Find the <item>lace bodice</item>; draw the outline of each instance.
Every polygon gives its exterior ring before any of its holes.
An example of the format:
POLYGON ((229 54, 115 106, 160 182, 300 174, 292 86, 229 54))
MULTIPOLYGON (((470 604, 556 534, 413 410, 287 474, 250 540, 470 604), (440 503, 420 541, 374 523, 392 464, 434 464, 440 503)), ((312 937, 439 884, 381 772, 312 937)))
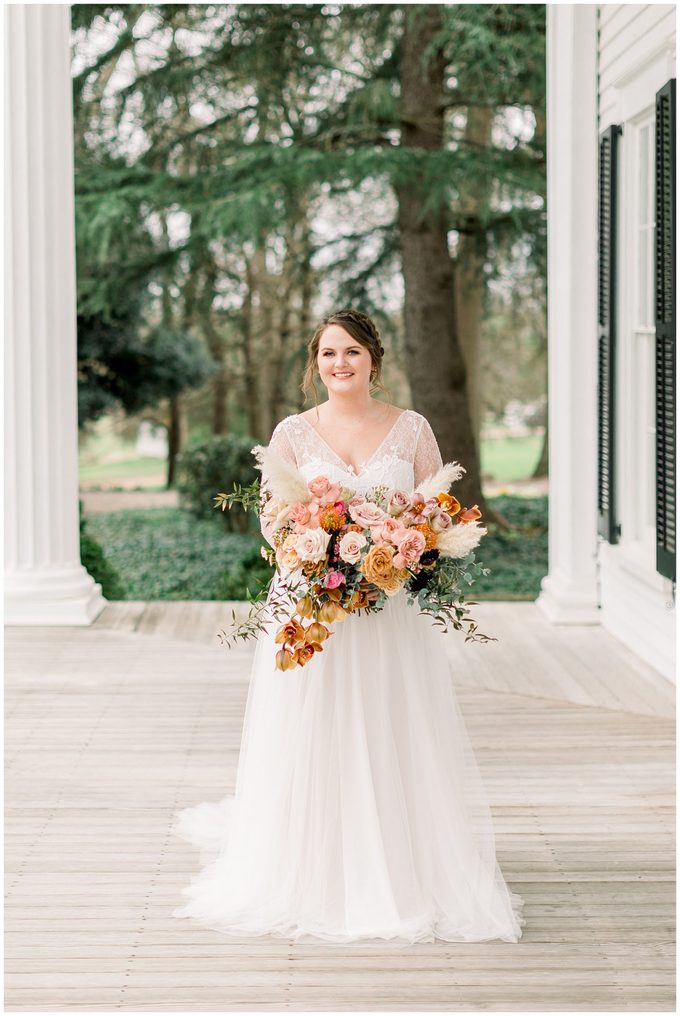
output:
MULTIPOLYGON (((357 472, 337 455, 306 418, 299 415, 291 415, 282 420, 274 429, 270 445, 282 458, 298 468, 307 481, 320 473, 326 476, 333 482, 339 482, 360 494, 365 494, 377 484, 410 492, 417 489, 419 483, 442 466, 442 457, 434 434, 427 419, 413 410, 405 410, 399 416, 383 440, 357 472)), ((269 541, 270 534, 264 527, 263 533, 269 541)))

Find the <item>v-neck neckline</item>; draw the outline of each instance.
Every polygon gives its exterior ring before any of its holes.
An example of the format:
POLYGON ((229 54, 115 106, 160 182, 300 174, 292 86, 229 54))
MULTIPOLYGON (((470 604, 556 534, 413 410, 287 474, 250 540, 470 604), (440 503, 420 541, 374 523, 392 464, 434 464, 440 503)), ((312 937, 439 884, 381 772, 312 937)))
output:
POLYGON ((347 471, 357 478, 363 475, 367 467, 376 457, 394 431, 399 422, 409 410, 402 410, 386 434, 372 454, 364 461, 360 465, 362 468, 357 472, 354 467, 346 462, 328 443, 304 415, 299 414, 298 418, 302 420, 313 432, 319 440, 347 471))

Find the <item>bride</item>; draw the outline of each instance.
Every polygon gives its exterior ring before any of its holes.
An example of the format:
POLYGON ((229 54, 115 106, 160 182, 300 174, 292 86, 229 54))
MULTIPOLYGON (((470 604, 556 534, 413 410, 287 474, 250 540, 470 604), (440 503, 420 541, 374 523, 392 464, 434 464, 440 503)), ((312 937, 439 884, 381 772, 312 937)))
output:
MULTIPOLYGON (((388 939, 398 943, 503 940, 516 943, 523 933, 522 898, 508 888, 497 862, 490 808, 453 686, 445 637, 402 591, 389 598, 382 612, 350 616, 336 627, 326 651, 317 653, 306 666, 284 671, 275 669, 274 623, 258 637, 252 666, 234 794, 176 811, 172 832, 200 848, 203 868, 181 892, 188 900, 172 912, 216 931, 237 936, 269 934, 298 941, 344 943, 388 939)), ((270 445, 308 480, 321 473, 362 495, 378 483, 410 492, 443 464, 431 426, 422 415, 371 398, 370 386, 379 381, 383 351, 375 324, 358 311, 345 310, 323 319, 310 342, 302 390, 314 389, 316 371, 328 392, 327 402, 282 420, 274 430, 270 445)), ((272 543, 270 525, 262 520, 263 535, 272 543)))

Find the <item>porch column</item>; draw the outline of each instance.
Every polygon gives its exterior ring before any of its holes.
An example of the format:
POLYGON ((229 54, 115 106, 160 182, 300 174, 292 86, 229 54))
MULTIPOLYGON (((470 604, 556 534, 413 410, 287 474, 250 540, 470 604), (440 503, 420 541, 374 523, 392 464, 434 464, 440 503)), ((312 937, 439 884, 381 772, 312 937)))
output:
POLYGON ((596 563, 597 533, 596 502, 597 474, 597 151, 597 9, 596 5, 552 4, 547 7, 548 311, 549 492, 549 569, 536 602, 550 620, 557 623, 599 623, 596 563))
POLYGON ((77 459, 76 316, 73 145, 70 63, 70 5, 14 5, 5 7, 5 223, 5 385, 5 623, 10 624, 88 625, 106 604, 99 587, 80 563, 77 459))

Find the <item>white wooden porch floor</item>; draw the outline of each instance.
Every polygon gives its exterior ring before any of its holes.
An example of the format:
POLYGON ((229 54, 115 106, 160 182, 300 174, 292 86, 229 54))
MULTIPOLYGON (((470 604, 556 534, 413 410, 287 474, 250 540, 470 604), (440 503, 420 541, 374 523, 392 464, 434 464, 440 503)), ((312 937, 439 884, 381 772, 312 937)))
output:
POLYGON ((170 916, 198 863, 197 851, 169 834, 173 808, 218 797, 233 789, 251 650, 222 648, 215 632, 230 621, 227 605, 210 603, 110 604, 91 628, 9 628, 6 633, 6 1008, 11 1011, 44 1010, 368 1010, 669 1011, 674 1009, 674 689, 598 627, 552 627, 532 603, 485 603, 474 609, 482 631, 499 636, 499 644, 475 646, 450 638, 455 683, 493 807, 499 860, 507 881, 526 899, 524 935, 520 943, 425 944, 403 949, 296 945, 275 938, 233 939, 170 916))

